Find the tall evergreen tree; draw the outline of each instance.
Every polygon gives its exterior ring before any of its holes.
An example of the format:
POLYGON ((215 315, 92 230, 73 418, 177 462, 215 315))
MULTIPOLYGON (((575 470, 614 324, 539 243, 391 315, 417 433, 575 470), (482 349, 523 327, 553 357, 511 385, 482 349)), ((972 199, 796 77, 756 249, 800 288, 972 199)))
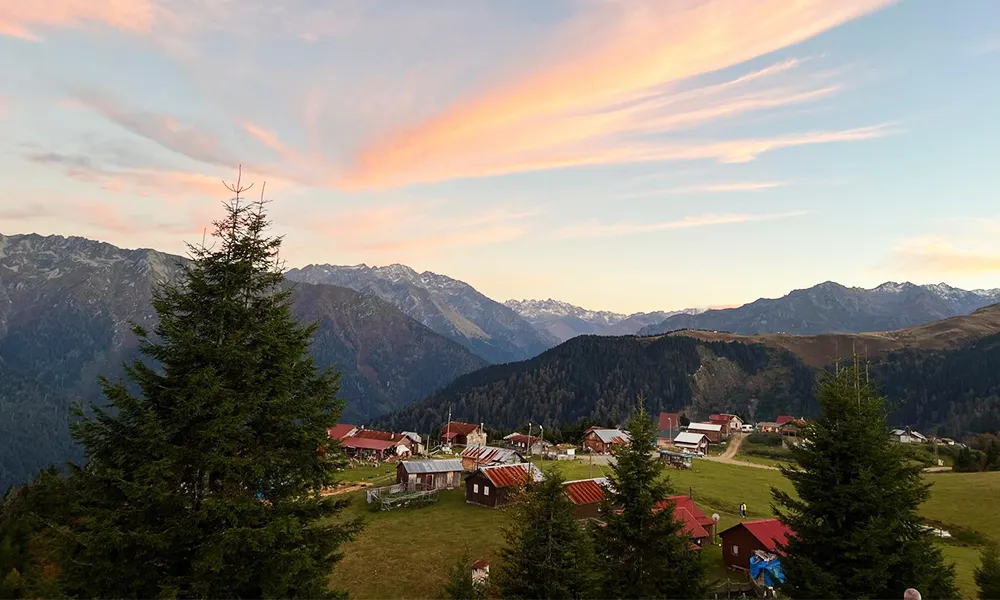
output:
POLYGON ((670 484, 663 472, 663 466, 652 454, 657 432, 640 396, 640 402, 627 425, 632 442, 616 451, 616 463, 609 478, 612 488, 606 495, 602 508, 606 526, 594 527, 595 545, 601 567, 601 598, 697 598, 703 591, 704 570, 699 552, 691 550, 691 540, 682 533, 682 524, 674 519, 673 510, 654 510, 670 493, 670 484))
POLYGON ((566 495, 563 476, 554 470, 546 472, 545 480, 521 491, 512 505, 510 525, 504 530, 506 545, 500 552, 501 560, 498 566, 496 580, 501 597, 512 599, 592 598, 595 591, 593 549, 588 532, 575 520, 574 507, 566 495))
POLYGON ((781 590, 792 598, 899 598, 911 586, 930 598, 957 598, 953 565, 946 565, 932 533, 926 530, 917 509, 929 496, 929 485, 921 477, 921 467, 907 462, 901 445, 889 441, 887 422, 888 405, 860 375, 856 365, 830 376, 819 385, 817 393, 823 416, 809 422, 800 435, 806 440, 792 449, 792 465, 780 468, 792 484, 797 496, 771 488, 780 519, 796 533, 787 544, 783 565, 788 580, 781 590))
POLYGON ((265 201, 244 202, 238 182, 223 219, 215 223, 216 247, 190 246, 192 258, 178 283, 160 287, 153 299, 159 322, 152 334, 134 325, 142 352, 151 362, 135 361, 126 371, 134 386, 102 380, 108 408, 92 406, 93 416, 73 424, 73 435, 86 451, 86 464, 74 470, 86 516, 77 535, 81 548, 69 577, 79 594, 91 597, 328 597, 330 571, 341 556, 337 549, 360 529, 360 522, 335 523, 332 519, 347 503, 320 496, 319 490, 332 483, 339 460, 325 433, 342 411, 337 373, 318 371, 307 353, 314 327, 300 326, 290 312, 291 299, 277 259, 281 239, 266 236, 265 201))
POLYGON ((979 591, 979 598, 984 599, 1000 599, 1000 548, 995 544, 990 544, 981 552, 981 564, 976 569, 974 573, 974 579, 979 591))

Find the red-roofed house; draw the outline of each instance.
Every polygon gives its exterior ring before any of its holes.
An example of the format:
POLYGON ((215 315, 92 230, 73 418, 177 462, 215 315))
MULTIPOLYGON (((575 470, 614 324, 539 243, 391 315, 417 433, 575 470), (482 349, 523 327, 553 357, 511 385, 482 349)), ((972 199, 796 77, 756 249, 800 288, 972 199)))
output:
POLYGON ((529 462, 510 465, 501 465, 481 467, 466 478, 466 503, 492 507, 498 507, 506 505, 510 498, 510 493, 512 489, 542 480, 543 476, 540 470, 529 462))
POLYGON ((600 505, 605 496, 605 488, 608 484, 608 480, 604 478, 589 479, 569 481, 564 484, 566 495, 574 505, 574 514, 578 520, 582 520, 600 517, 600 505))
POLYGON ((711 536, 715 526, 715 521, 705 515, 689 496, 678 495, 669 497, 657 504, 654 513, 663 510, 669 506, 674 506, 674 518, 683 524, 682 532, 691 538, 693 546, 700 549, 711 536))
POLYGON ((531 436, 521 433, 512 433, 504 438, 507 444, 514 449, 525 452, 529 454, 542 454, 550 448, 552 444, 537 436, 531 436))
POLYGON ((660 412, 658 420, 658 427, 657 446, 661 448, 669 447, 673 439, 680 431, 679 413, 674 413, 660 412))
POLYGON ((779 553, 776 545, 786 543, 789 537, 795 534, 788 527, 776 519, 768 519, 753 521, 744 521, 719 533, 722 540, 723 560, 728 569, 746 572, 749 568, 750 558, 756 550, 762 550, 773 553, 779 553))
POLYGON ((590 450, 591 452, 602 453, 613 452, 616 447, 630 443, 630 437, 628 433, 620 429, 612 429, 596 427, 592 427, 585 432, 582 442, 583 447, 590 450))
POLYGON ((796 418, 791 416, 785 415, 778 415, 776 422, 778 426, 784 425, 786 423, 791 422, 796 420, 796 418))
POLYGON ((395 455, 397 443, 392 441, 363 438, 352 436, 341 440, 341 445, 349 457, 377 458, 383 460, 391 456, 395 455))
POLYGON ((486 434, 481 425, 472 424, 461 422, 451 421, 442 427, 440 438, 442 445, 474 446, 477 445, 481 446, 486 445, 486 434))
POLYGON ((710 415, 709 420, 710 423, 718 424, 723 426, 723 431, 727 434, 737 433, 741 430, 743 423, 742 419, 736 415, 724 413, 716 413, 710 415))
POLYGON ((358 428, 353 425, 339 423, 328 429, 328 436, 333 439, 337 440, 341 440, 354 434, 358 428))

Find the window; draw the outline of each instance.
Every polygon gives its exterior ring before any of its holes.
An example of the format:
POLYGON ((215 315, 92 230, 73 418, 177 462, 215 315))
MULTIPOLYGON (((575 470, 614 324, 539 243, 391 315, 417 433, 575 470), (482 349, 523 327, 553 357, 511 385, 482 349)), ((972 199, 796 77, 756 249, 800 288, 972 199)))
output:
POLYGON ((483 488, 483 494, 488 497, 490 489, 489 487, 484 485, 483 488))
POLYGON ((731 552, 734 556, 739 554, 739 550, 737 545, 733 545, 731 549, 731 552))
POLYGON ((473 491, 474 493, 478 493, 479 491, 479 486, 478 484, 474 484, 473 487, 473 491))

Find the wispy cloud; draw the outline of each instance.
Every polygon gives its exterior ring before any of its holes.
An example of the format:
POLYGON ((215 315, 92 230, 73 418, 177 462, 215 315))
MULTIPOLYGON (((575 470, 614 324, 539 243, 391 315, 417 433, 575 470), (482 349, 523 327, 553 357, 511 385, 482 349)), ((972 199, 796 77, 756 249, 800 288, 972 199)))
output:
POLYGON ((531 218, 543 213, 541 209, 490 209, 442 216, 452 204, 442 199, 412 201, 379 207, 348 210, 327 219, 315 218, 303 227, 333 238, 343 249, 399 257, 402 252, 429 254, 448 248, 482 246, 520 238, 531 230, 531 218))
MULTIPOLYGON (((553 50, 541 66, 479 94, 473 94, 437 116, 390 134, 361 149, 353 169, 342 179, 345 186, 376 187, 552 167, 641 160, 672 160, 686 155, 666 143, 645 143, 636 148, 636 138, 672 131, 743 113, 816 100, 838 88, 806 77, 803 84, 781 77, 797 66, 795 61, 780 64, 746 77, 692 91, 679 91, 676 86, 680 80, 726 68, 796 43, 889 4, 892 0, 799 0, 714 0, 687 4, 636 1, 595 3, 553 40, 553 50)), ((694 152, 701 157, 748 161, 761 152, 788 146, 757 141, 754 152, 726 153, 694 152)), ((845 132, 827 132, 824 138, 812 138, 814 143, 844 139, 845 132)))
POLYGON ((41 41, 42 37, 38 31, 45 28, 77 27, 89 23, 98 23, 118 29, 135 33, 149 33, 155 20, 156 6, 152 0, 49 0, 42 1, 22 0, 0 0, 0 35, 15 37, 31 41, 41 41))
POLYGON ((959 238, 950 236, 934 235, 904 239, 893 248, 892 254, 896 267, 913 270, 925 275, 948 276, 966 276, 1000 272, 1000 244, 997 244, 994 237, 984 235, 986 229, 996 229, 996 222, 985 222, 979 234, 972 232, 959 238))
POLYGON ((622 198, 639 198, 678 195, 723 193, 736 192, 752 192, 773 189, 790 185, 788 181, 748 181, 744 182, 737 182, 706 184, 690 185, 651 189, 625 193, 618 196, 622 198))
POLYGON ((677 220, 646 223, 634 222, 606 223, 595 220, 569 225, 555 230, 556 238, 592 238, 625 236, 660 231, 752 222, 769 221, 791 218, 811 214, 811 211, 789 211, 791 212, 752 214, 707 214, 687 217, 677 220))

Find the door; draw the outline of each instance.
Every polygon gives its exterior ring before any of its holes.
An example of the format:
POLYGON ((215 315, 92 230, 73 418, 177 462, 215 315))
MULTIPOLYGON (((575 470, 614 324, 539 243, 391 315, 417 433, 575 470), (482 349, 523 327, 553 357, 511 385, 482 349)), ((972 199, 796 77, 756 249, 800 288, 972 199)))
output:
POLYGON ((433 489, 433 474, 429 474, 425 476, 425 489, 429 489, 427 490, 433 489))

